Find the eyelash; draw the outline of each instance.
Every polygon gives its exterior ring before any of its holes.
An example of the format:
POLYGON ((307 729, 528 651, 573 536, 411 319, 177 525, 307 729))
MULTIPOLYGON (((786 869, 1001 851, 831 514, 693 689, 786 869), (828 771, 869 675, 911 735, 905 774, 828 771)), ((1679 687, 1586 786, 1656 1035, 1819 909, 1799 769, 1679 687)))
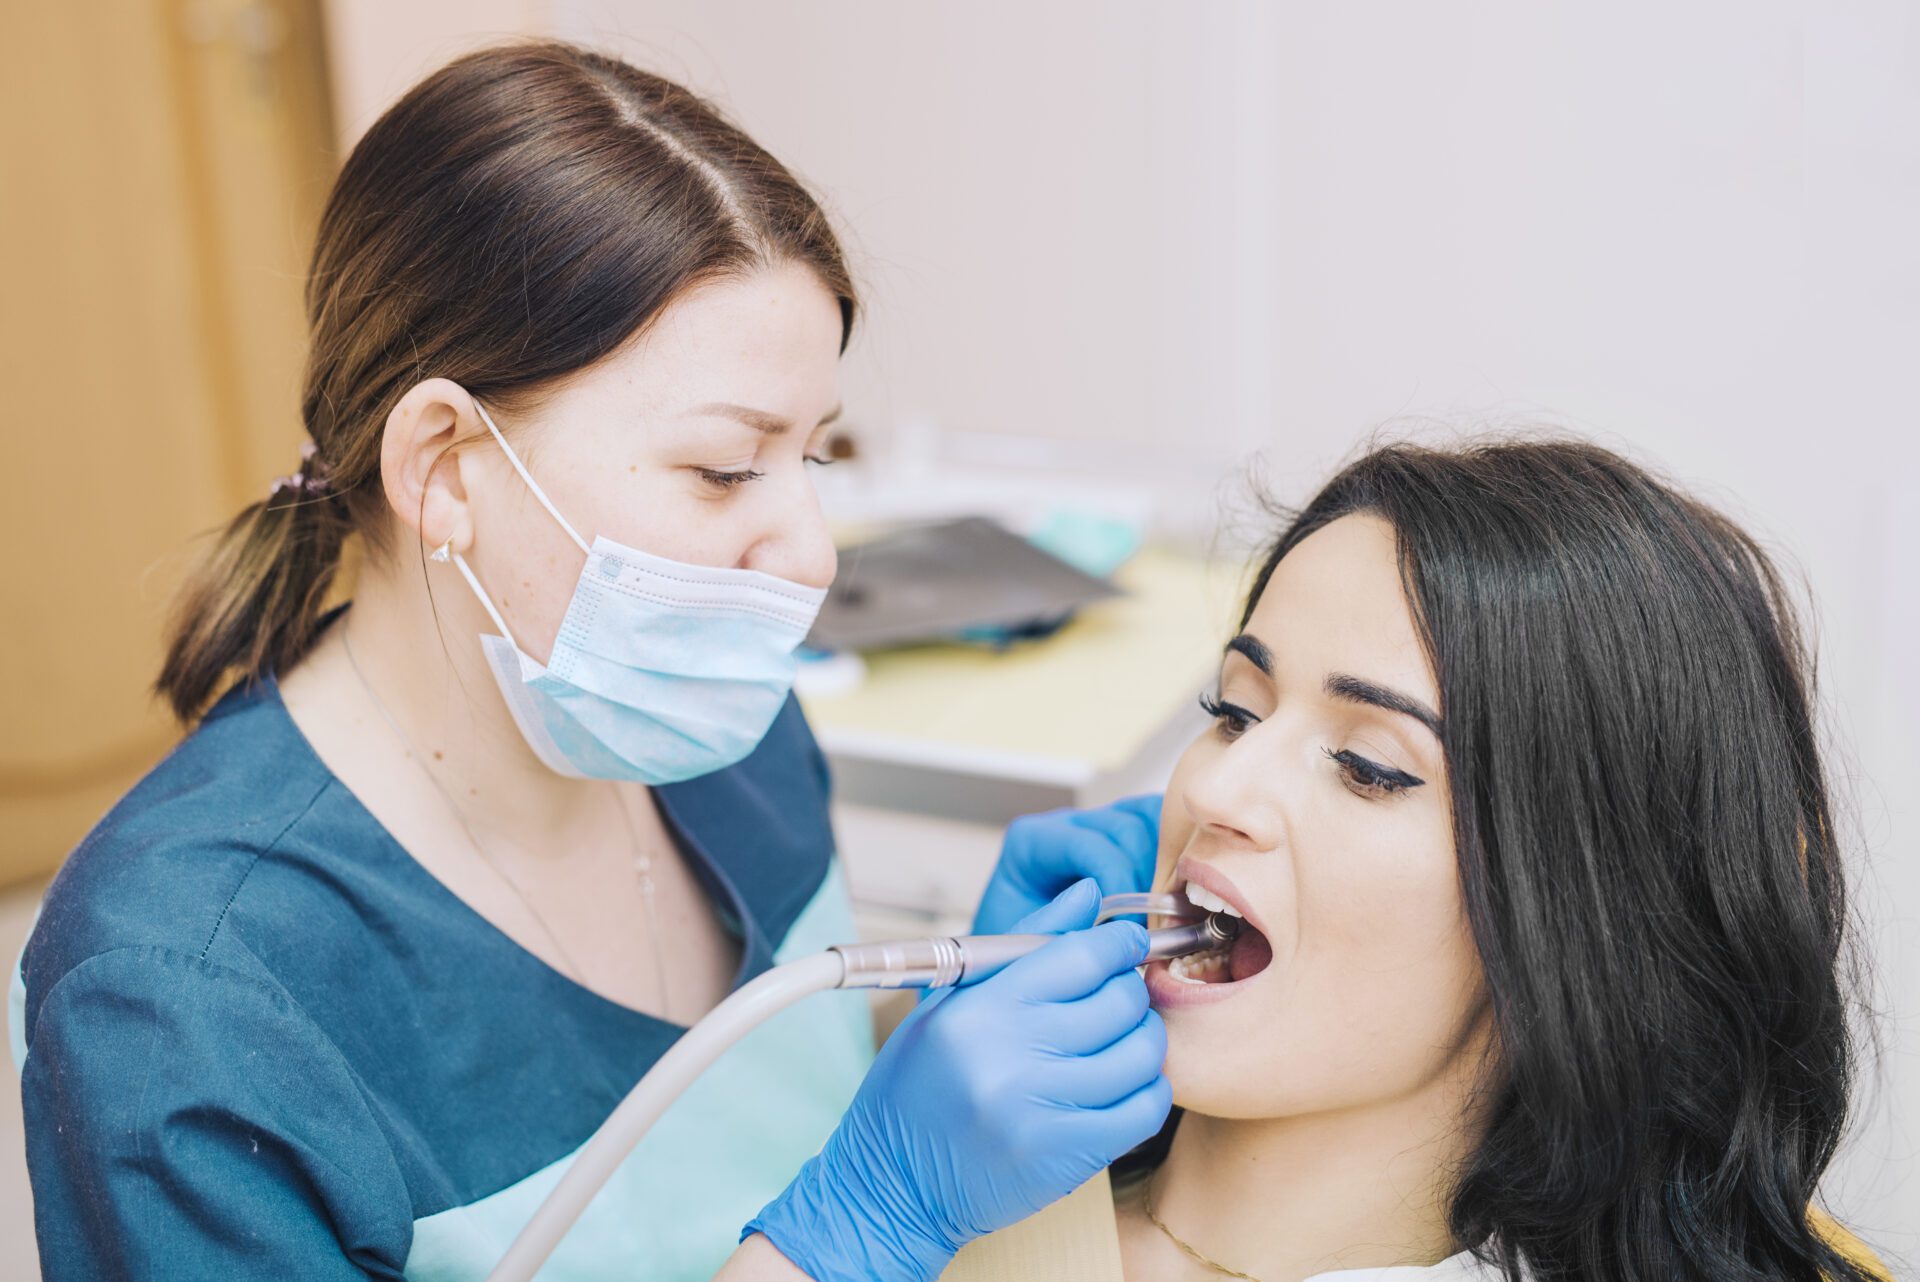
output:
POLYGON ((1392 796, 1423 785, 1425 781, 1405 772, 1379 764, 1346 749, 1339 750, 1325 749, 1325 755, 1340 766, 1349 786, 1362 795, 1377 797, 1392 796))
POLYGON ((1202 694, 1199 701, 1202 709, 1218 723, 1216 730, 1225 741, 1231 742, 1239 737, 1258 719, 1245 709, 1212 696, 1202 694))
MULTIPOLYGON (((1359 795, 1378 798, 1390 797, 1424 785, 1425 781, 1406 772, 1382 765, 1347 749, 1337 750, 1323 749, 1326 756, 1339 767, 1346 782, 1359 795)), ((1245 709, 1204 693, 1200 698, 1200 706, 1219 723, 1215 729, 1224 741, 1233 742, 1259 719, 1245 709)))
MULTIPOLYGON (((760 479, 766 474, 758 470, 725 471, 700 467, 693 469, 707 482, 726 490, 730 490, 746 483, 760 479)), ((830 466, 835 460, 828 458, 822 458, 807 456, 804 461, 819 466, 830 466)))
POLYGON ((725 471, 700 467, 694 469, 703 480, 724 490, 729 490, 741 485, 762 478, 766 473, 757 470, 725 471))

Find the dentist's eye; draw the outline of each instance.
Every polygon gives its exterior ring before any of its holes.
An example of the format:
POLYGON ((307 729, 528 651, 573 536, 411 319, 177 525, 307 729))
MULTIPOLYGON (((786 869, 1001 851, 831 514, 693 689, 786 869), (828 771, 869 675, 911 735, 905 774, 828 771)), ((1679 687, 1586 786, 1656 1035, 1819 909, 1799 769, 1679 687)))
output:
POLYGON ((1222 739, 1230 742, 1236 739, 1260 719, 1240 706, 1203 694, 1199 698, 1200 707, 1217 721, 1216 730, 1222 739))
POLYGON ((1380 764, 1346 749, 1337 751, 1326 749, 1325 754, 1338 765, 1348 786, 1359 795, 1370 797, 1386 797, 1425 785, 1425 781, 1398 769, 1380 764))
POLYGON ((726 471, 695 466, 695 471, 703 480, 724 490, 729 490, 764 476, 763 472, 749 469, 737 471, 726 471))

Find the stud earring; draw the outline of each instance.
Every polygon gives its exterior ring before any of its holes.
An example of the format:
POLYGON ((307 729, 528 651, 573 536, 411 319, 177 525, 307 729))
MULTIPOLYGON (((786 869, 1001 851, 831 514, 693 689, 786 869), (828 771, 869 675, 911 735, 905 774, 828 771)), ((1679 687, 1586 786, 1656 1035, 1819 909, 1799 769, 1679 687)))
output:
POLYGON ((452 538, 450 537, 438 547, 431 552, 429 556, 430 560, 437 563, 447 563, 450 559, 452 538))

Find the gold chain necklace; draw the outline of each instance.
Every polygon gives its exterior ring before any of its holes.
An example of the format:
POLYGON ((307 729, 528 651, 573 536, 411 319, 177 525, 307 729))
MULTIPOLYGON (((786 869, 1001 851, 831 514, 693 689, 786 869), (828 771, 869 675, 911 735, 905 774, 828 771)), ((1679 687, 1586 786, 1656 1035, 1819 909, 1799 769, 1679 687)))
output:
MULTIPOLYGON (((590 987, 584 968, 571 956, 557 933, 514 878, 486 852, 458 803, 413 745, 371 685, 357 661, 349 640, 350 619, 341 621, 341 643, 352 670, 361 687, 401 746, 418 764, 448 808, 480 861, 505 885, 537 923, 568 968, 571 978, 584 987, 590 987)), ((663 949, 656 908, 651 856, 645 850, 625 801, 616 789, 615 800, 635 851, 633 866, 638 878, 654 954, 662 1018, 671 1021, 671 1007, 663 949)))
POLYGON ((1233 1269, 1209 1258, 1175 1234, 1159 1217, 1154 1207, 1154 1193, 1160 1168, 1155 1168, 1147 1183, 1144 1200, 1144 1211, 1151 1223, 1182 1251, 1197 1262, 1220 1274, 1250 1282, 1261 1282, 1253 1275, 1233 1269))

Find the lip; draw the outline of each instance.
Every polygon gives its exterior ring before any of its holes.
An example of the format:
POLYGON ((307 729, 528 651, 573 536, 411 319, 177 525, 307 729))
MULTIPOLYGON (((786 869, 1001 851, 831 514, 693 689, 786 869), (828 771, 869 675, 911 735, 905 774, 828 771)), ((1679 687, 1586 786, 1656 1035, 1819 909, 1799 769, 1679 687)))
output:
POLYGON ((1208 1005, 1229 999, 1252 985, 1252 980, 1215 984, 1191 983, 1174 978, 1170 973, 1168 960, 1155 960, 1145 968, 1144 977, 1152 1007, 1162 1011, 1208 1005))
MULTIPOLYGON (((1243 980, 1211 984, 1189 983, 1173 978, 1168 961, 1160 960, 1149 964, 1144 973, 1152 1006, 1163 1010, 1204 1006, 1227 1000, 1249 989, 1272 968, 1243 980)), ((1170 884, 1172 888, 1183 888, 1188 881, 1201 885, 1239 912, 1249 925, 1258 930, 1271 942, 1272 937, 1263 920, 1251 911, 1243 894, 1231 879, 1214 867, 1183 856, 1176 865, 1170 884)))

